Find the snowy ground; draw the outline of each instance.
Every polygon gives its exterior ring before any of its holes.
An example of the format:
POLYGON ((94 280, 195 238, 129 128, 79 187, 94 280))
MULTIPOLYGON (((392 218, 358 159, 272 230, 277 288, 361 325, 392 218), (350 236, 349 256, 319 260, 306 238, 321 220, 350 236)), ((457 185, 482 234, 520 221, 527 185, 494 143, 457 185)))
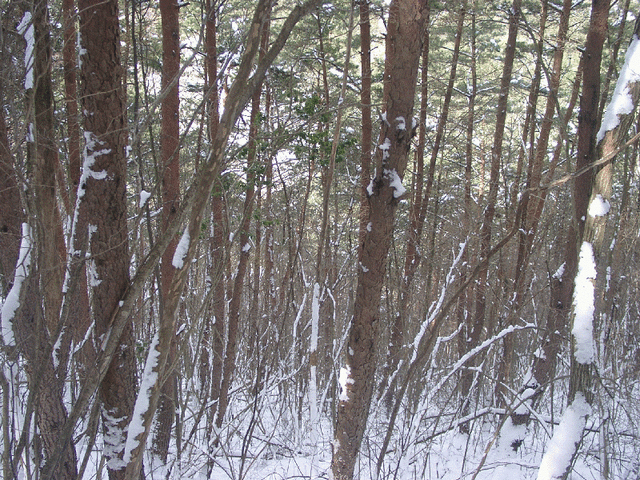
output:
MULTIPOLYGON (((329 420, 324 418, 317 430, 319 440, 316 445, 309 444, 311 426, 297 423, 293 410, 274 403, 261 405, 253 417, 250 409, 234 409, 231 422, 223 427, 221 437, 227 439, 215 448, 207 448, 205 440, 195 435, 190 443, 182 445, 181 459, 177 459, 175 445, 172 445, 171 461, 168 467, 153 466, 149 454, 145 459, 145 471, 148 479, 245 479, 250 480, 329 479, 332 434, 329 420), (213 470, 207 476, 207 457, 213 462, 213 470), (215 457, 209 457, 208 451, 215 452, 215 457)), ((515 454, 505 440, 510 428, 503 425, 500 436, 495 433, 502 417, 490 409, 474 421, 471 435, 462 434, 451 422, 453 412, 443 414, 442 408, 422 411, 401 421, 390 444, 380 478, 404 480, 417 479, 472 479, 485 480, 494 479, 521 480, 538 478, 540 464, 552 432, 550 418, 546 419, 544 426, 532 421, 525 444, 515 454)), ((633 434, 635 427, 632 421, 615 434, 612 422, 607 425, 610 435, 608 446, 610 478, 638 478, 640 445, 633 434)), ((587 429, 571 479, 602 479, 601 444, 600 422, 597 415, 587 421, 587 429)), ((371 426, 364 441, 355 479, 367 480, 376 478, 376 462, 387 421, 375 421, 385 416, 372 412, 371 426)), ((98 441, 88 469, 83 478, 105 478, 106 471, 101 469, 100 441, 98 441)), ((186 420, 184 433, 191 429, 186 420)), ((629 421, 634 418, 624 414, 629 421)))

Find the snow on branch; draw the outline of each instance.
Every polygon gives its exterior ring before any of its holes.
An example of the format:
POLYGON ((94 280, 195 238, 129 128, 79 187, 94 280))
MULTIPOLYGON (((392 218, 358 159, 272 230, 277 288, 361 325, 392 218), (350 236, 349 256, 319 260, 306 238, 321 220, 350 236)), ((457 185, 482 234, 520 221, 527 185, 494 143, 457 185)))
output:
POLYGON ((562 477, 570 466, 572 460, 573 454, 581 440, 582 434, 586 426, 586 422, 587 418, 591 412, 591 408, 582 393, 578 392, 573 402, 567 408, 558 426, 554 431, 553 436, 548 443, 546 452, 541 462, 537 479, 540 480, 550 480, 562 477))
POLYGON ((637 35, 634 35, 627 51, 625 58, 625 62, 620 73, 611 101, 608 106, 603 117, 600 129, 597 134, 597 142, 601 142, 607 131, 613 130, 620 124, 620 116, 630 114, 634 108, 634 103, 630 88, 632 84, 640 81, 640 40, 637 35))
POLYGON ((413 343, 413 353, 410 362, 411 364, 417 359, 420 343, 428 328, 436 318, 442 307, 448 288, 453 282, 455 279, 454 273, 467 245, 466 241, 460 244, 460 249, 450 268, 445 280, 445 282, 441 290, 439 298, 431 308, 428 317, 422 324, 420 330, 416 336, 413 343))
POLYGON ((32 246, 31 231, 30 226, 26 223, 22 223, 22 238, 20 248, 19 257, 14 276, 14 281, 12 287, 3 303, 0 310, 1 322, 1 333, 4 344, 8 346, 15 346, 15 340, 12 323, 16 313, 20 305, 20 294, 24 280, 28 277, 31 263, 31 254, 32 246))

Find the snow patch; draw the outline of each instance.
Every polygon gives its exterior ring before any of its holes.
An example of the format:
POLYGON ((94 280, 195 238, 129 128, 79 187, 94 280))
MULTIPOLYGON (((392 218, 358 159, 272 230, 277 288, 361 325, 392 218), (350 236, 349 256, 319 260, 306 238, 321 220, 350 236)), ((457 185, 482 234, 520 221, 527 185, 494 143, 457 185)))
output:
POLYGON ((393 194, 394 198, 399 198, 405 194, 406 190, 402 183, 402 181, 396 170, 392 169, 393 170, 384 170, 385 176, 389 179, 389 183, 390 187, 394 189, 394 193, 393 194))
POLYGON ((347 366, 340 368, 339 380, 340 390, 339 401, 349 401, 348 389, 348 385, 355 383, 352 377, 351 379, 351 371, 349 365, 345 365, 347 366))
POLYGON ((158 350, 159 337, 156 331, 150 345, 138 396, 137 396, 133 414, 128 428, 125 449, 124 448, 123 462, 127 465, 130 461, 132 452, 139 444, 137 437, 145 431, 144 422, 144 417, 149 407, 150 396, 153 388, 156 383, 158 375, 157 369, 160 352, 158 350))
POLYGON ((103 419, 103 435, 104 447, 103 451, 104 455, 107 460, 107 466, 113 470, 119 470, 125 468, 127 464, 118 456, 122 451, 125 444, 126 434, 125 430, 121 426, 126 419, 123 417, 116 417, 114 414, 103 409, 102 415, 103 419))
POLYGON ((589 206, 588 213, 591 217, 604 216, 608 214, 610 210, 610 205, 608 200, 604 199, 601 194, 597 194, 595 198, 591 201, 589 206))
POLYGON ((187 228, 185 230, 177 246, 172 260, 172 264, 174 268, 179 269, 183 268, 185 259, 187 255, 190 241, 190 236, 187 228))
POLYGON ((400 130, 406 130, 406 121, 404 117, 402 116, 397 116, 395 120, 398 125, 397 124, 397 129, 400 130))
POLYGON ((24 61, 25 67, 25 77, 24 86, 26 90, 33 88, 34 84, 34 52, 35 46, 34 27, 31 12, 26 11, 24 14, 22 19, 17 28, 18 33, 24 37, 26 42, 25 55, 24 61))
POLYGON ((573 303, 575 315, 572 331, 575 341, 575 349, 574 356, 577 361, 582 364, 587 364, 593 362, 594 358, 593 327, 593 322, 595 306, 595 292, 594 281, 596 277, 596 269, 592 246, 589 242, 583 242, 581 247, 578 271, 576 277, 573 303))
POLYGON ((557 269, 558 270, 554 273, 553 278, 561 280, 564 274, 566 267, 566 262, 565 262, 557 269))
POLYGON ((373 177, 370 181, 369 185, 368 185, 366 190, 368 195, 369 196, 373 196, 373 177))
POLYGON ((151 193, 144 190, 143 189, 140 193, 139 208, 142 209, 151 195, 151 193))

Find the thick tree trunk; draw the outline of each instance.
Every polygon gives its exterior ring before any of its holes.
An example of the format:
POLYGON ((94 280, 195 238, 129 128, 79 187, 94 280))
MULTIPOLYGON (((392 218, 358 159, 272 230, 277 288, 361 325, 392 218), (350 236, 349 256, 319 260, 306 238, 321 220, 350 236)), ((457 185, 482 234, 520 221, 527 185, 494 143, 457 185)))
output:
POLYGON ((370 209, 362 246, 354 313, 347 343, 346 365, 341 372, 341 392, 339 400, 331 469, 336 480, 353 479, 355 463, 366 426, 374 384, 373 380, 376 368, 376 342, 378 330, 381 291, 385 276, 388 251, 391 243, 395 213, 400 197, 405 193, 401 183, 406 166, 412 136, 413 106, 426 12, 426 2, 413 0, 392 1, 390 7, 386 43, 384 99, 385 120, 382 125, 376 152, 376 173, 367 190, 370 209))
POLYGON ((359 0, 360 32, 361 51, 360 53, 362 86, 360 96, 361 120, 362 124, 361 135, 361 156, 360 161, 361 167, 360 182, 361 186, 360 207, 360 217, 358 251, 358 257, 361 258, 364 238, 369 217, 369 210, 368 196, 366 191, 371 177, 370 169, 371 159, 372 135, 371 100, 371 44, 370 21, 370 0, 359 0))
MULTIPOLYGON (((91 255, 89 285, 92 290, 92 312, 95 322, 97 339, 109 332, 113 315, 129 286, 129 264, 126 189, 126 165, 125 150, 127 139, 123 68, 120 63, 120 30, 118 16, 118 2, 114 0, 79 0, 81 46, 84 52, 81 58, 81 69, 85 138, 85 156, 80 188, 83 193, 81 200, 81 214, 85 215, 88 232, 88 251, 91 255)), ((136 389, 134 340, 131 322, 127 321, 120 339, 120 345, 100 386, 100 397, 103 408, 103 425, 106 442, 105 451, 111 480, 124 478, 122 458, 126 428, 133 409, 136 389)))
MULTIPOLYGON (((63 391, 71 337, 69 329, 60 327, 65 248, 62 231, 62 224, 57 202, 56 175, 59 168, 59 161, 55 139, 53 109, 53 91, 51 74, 52 56, 47 0, 36 0, 33 5, 34 61, 33 109, 35 116, 35 149, 35 170, 33 179, 35 203, 32 207, 36 224, 35 234, 37 258, 27 288, 25 304, 30 304, 22 312, 17 323, 18 338, 30 371, 30 384, 37 397, 36 421, 42 435, 44 448, 48 459, 53 457, 59 438, 59 430, 68 417, 63 398, 63 391), (57 335, 62 336, 57 351, 51 352, 51 346, 57 335)), ((57 472, 60 478, 75 478, 77 470, 75 449, 70 442, 65 444, 62 460, 57 472)))

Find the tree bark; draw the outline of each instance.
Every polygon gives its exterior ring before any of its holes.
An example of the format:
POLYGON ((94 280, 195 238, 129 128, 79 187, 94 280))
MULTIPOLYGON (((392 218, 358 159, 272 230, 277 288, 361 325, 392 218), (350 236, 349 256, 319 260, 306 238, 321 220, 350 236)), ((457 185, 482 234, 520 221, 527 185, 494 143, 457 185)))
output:
MULTIPOLYGON (((162 160, 162 214, 164 231, 176 214, 179 203, 180 189, 180 161, 179 96, 180 47, 179 24, 179 7, 175 0, 160 0, 160 8, 162 28, 163 65, 162 76, 162 88, 165 93, 161 107, 161 131, 160 136, 162 160)), ((172 336, 168 361, 169 369, 166 373, 162 387, 153 450, 162 463, 166 463, 175 414, 176 374, 173 368, 176 358, 175 323, 174 330, 166 332, 172 336)), ((167 322, 166 316, 174 313, 165 311, 164 306, 170 291, 174 270, 172 260, 178 241, 177 235, 169 245, 163 256, 160 268, 161 298, 160 322, 167 322)))
MULTIPOLYGON (((109 332, 114 314, 129 287, 129 262, 126 195, 126 167, 125 148, 127 144, 126 116, 124 86, 122 82, 124 70, 120 63, 120 32, 117 0, 79 0, 81 46, 85 52, 81 57, 81 93, 84 115, 85 156, 80 188, 84 193, 81 197, 81 215, 85 215, 88 228, 88 251, 91 256, 89 282, 92 293, 92 313, 98 339, 109 332)), ((131 321, 127 320, 116 352, 100 386, 100 397, 103 408, 103 427, 106 441, 105 450, 109 475, 112 480, 124 478, 122 455, 124 448, 125 431, 133 409, 136 389, 134 340, 131 321)))
POLYGON ((339 401, 331 467, 335 480, 353 479, 355 463, 366 426, 373 389, 373 380, 376 367, 376 349, 381 291, 385 276, 388 251, 391 243, 395 213, 400 198, 404 193, 400 184, 406 168, 412 133, 413 106, 426 12, 426 2, 413 0, 395 0, 390 5, 386 44, 384 103, 385 119, 382 125, 376 152, 376 173, 367 190, 369 203, 369 221, 366 225, 358 274, 358 281, 353 318, 347 341, 346 365, 341 372, 341 392, 339 401))

